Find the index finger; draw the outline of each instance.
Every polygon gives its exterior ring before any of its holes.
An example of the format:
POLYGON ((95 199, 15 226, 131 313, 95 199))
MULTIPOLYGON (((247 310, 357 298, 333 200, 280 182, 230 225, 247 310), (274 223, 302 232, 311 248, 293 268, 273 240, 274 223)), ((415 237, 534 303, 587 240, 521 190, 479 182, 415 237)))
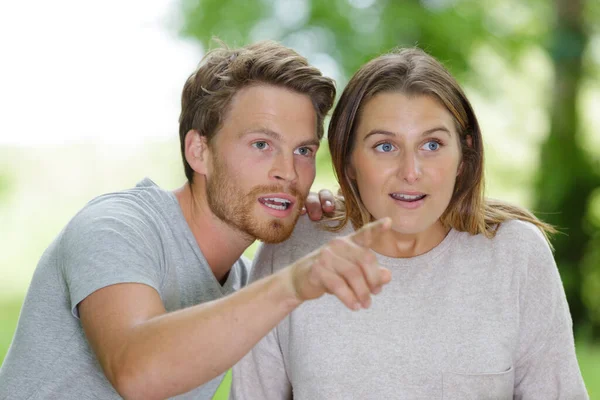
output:
POLYGON ((354 233, 349 236, 352 241, 360 246, 366 247, 370 247, 378 240, 382 233, 387 232, 391 227, 391 219, 387 217, 380 219, 365 225, 360 229, 354 233))

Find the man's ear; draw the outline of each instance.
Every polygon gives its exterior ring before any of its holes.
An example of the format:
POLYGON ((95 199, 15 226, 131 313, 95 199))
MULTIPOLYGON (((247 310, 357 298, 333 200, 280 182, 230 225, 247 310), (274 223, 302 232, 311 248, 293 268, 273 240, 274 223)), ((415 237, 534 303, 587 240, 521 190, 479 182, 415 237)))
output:
POLYGON ((202 135, 196 130, 189 130, 185 137, 185 156, 188 163, 195 172, 201 175, 206 175, 208 170, 208 142, 206 136, 202 135))

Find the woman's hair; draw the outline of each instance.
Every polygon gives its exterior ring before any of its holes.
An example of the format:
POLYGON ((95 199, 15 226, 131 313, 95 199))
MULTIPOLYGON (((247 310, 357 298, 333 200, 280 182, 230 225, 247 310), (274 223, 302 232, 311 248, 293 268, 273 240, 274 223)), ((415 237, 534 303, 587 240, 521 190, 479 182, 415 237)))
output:
POLYGON ((525 209, 499 201, 484 198, 484 152, 480 127, 470 103, 458 83, 439 61, 418 48, 406 48, 373 59, 358 70, 345 88, 331 118, 328 135, 330 151, 335 172, 343 198, 337 205, 333 220, 339 223, 330 229, 339 231, 350 221, 356 229, 374 219, 361 201, 356 182, 347 174, 355 140, 358 123, 364 105, 377 94, 395 92, 411 96, 425 95, 434 98, 447 109, 452 116, 458 133, 462 156, 462 168, 457 178, 451 200, 441 219, 444 226, 473 234, 483 234, 489 238, 494 237, 501 223, 508 220, 519 219, 536 225, 548 239, 548 235, 556 231, 552 226, 541 221, 525 209))
POLYGON ((227 113, 233 97, 243 88, 257 84, 266 84, 281 87, 310 97, 317 116, 316 132, 319 139, 323 136, 324 129, 323 124, 325 116, 332 107, 336 92, 335 85, 332 79, 324 76, 317 68, 310 65, 307 60, 293 50, 273 41, 263 41, 232 50, 220 41, 221 46, 207 53, 197 70, 187 79, 182 94, 182 107, 179 121, 180 125, 179 130, 181 152, 186 176, 189 182, 193 181, 194 172, 185 158, 185 138, 189 130, 196 130, 210 141, 220 128, 227 113))

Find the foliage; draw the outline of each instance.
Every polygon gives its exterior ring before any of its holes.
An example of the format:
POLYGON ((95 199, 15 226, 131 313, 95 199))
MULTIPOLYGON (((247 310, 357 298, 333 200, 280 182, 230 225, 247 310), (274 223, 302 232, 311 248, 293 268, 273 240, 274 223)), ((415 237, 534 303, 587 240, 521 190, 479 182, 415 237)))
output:
POLYGON ((207 46, 211 37, 216 36, 229 43, 240 45, 248 42, 266 38, 277 39, 306 55, 325 54, 334 58, 342 68, 342 79, 349 76, 363 64, 375 56, 399 46, 420 46, 442 61, 461 79, 469 70, 469 57, 474 48, 482 44, 491 45, 505 57, 512 59, 542 36, 547 28, 543 21, 548 19, 550 10, 545 1, 538 1, 528 8, 517 1, 435 0, 378 1, 374 0, 250 0, 182 0, 184 19, 183 34, 198 39, 207 46))

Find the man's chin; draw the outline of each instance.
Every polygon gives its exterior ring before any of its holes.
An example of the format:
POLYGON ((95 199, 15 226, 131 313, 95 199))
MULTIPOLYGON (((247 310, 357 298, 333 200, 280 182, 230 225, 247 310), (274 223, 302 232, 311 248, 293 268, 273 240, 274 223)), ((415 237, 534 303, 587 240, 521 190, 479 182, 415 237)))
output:
POLYGON ((272 244, 280 243, 288 239, 292 234, 297 221, 300 215, 298 214, 294 216, 293 221, 291 221, 287 218, 284 220, 276 219, 257 225, 254 232, 256 239, 257 239, 265 243, 272 244))

